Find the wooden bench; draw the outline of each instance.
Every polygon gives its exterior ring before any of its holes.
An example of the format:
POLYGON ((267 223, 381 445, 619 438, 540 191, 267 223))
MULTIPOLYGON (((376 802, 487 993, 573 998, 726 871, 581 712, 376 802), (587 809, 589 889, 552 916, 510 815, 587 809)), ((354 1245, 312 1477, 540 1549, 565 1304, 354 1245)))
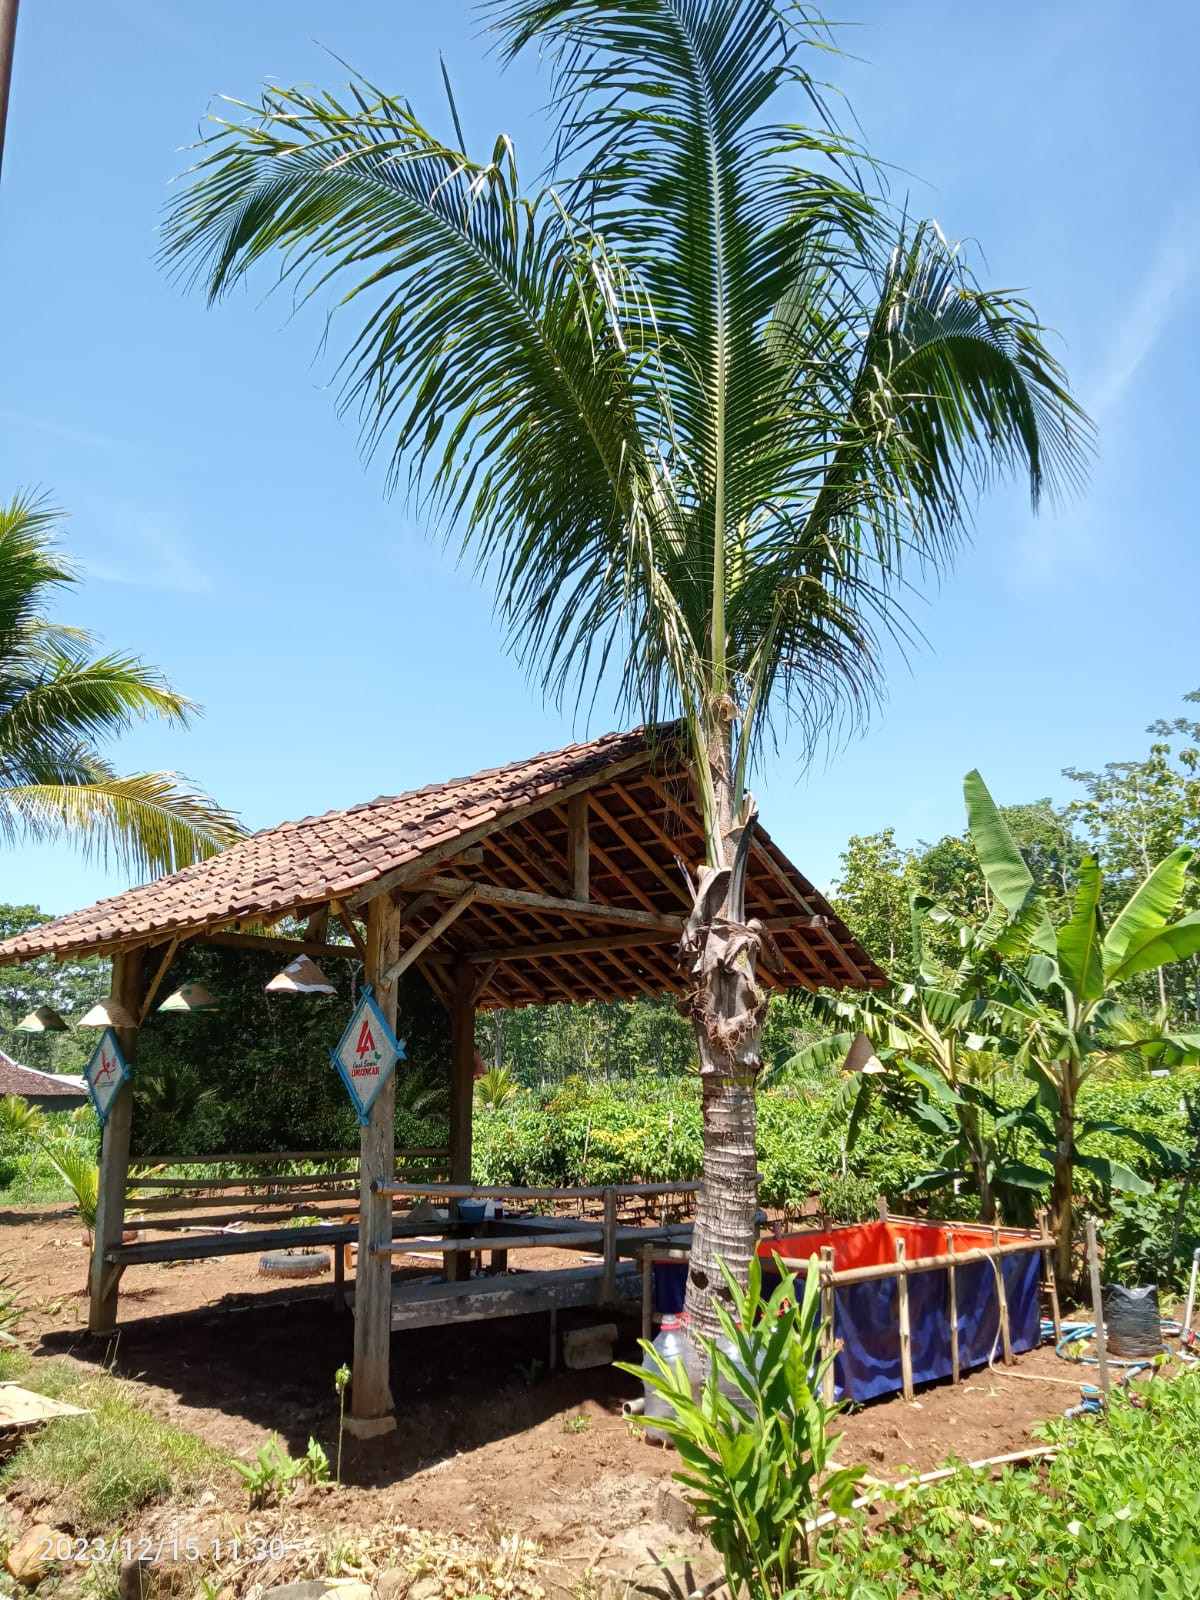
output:
MULTIPOLYGON (((359 1190, 358 1151, 302 1151, 196 1157, 164 1156, 140 1160, 139 1167, 153 1166, 146 1176, 130 1176, 126 1184, 128 1222, 172 1237, 125 1243, 105 1251, 105 1264, 118 1278, 127 1266, 201 1259, 287 1248, 328 1247, 333 1251, 335 1304, 343 1304, 347 1248, 357 1240, 359 1190), (164 1176, 168 1168, 184 1166, 235 1170, 218 1177, 164 1176), (300 1172, 283 1169, 321 1165, 328 1170, 300 1172), (298 1227, 294 1223, 311 1219, 310 1226, 298 1227)), ((448 1168, 447 1148, 397 1149, 397 1180, 435 1181, 448 1168)), ((397 1237, 428 1225, 397 1223, 397 1237)))

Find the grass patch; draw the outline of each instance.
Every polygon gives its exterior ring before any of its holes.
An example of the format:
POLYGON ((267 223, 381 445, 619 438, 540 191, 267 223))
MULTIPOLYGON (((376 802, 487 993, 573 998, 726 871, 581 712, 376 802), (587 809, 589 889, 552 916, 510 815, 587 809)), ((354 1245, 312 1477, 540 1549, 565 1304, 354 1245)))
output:
POLYGON ((123 1381, 108 1374, 84 1371, 65 1361, 34 1361, 22 1352, 0 1351, 0 1378, 23 1382, 46 1396, 89 1409, 91 1415, 53 1420, 0 1464, 0 1490, 17 1489, 65 1505, 81 1532, 106 1531, 125 1523, 147 1503, 158 1498, 182 1498, 202 1490, 229 1467, 229 1458, 193 1435, 156 1419, 136 1404, 123 1381))

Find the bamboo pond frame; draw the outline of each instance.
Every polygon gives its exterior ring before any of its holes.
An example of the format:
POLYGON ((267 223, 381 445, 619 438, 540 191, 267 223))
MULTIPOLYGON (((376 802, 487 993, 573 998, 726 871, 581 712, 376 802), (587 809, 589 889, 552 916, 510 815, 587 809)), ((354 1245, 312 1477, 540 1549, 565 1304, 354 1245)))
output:
MULTIPOLYGON (((897 1240, 895 1261, 840 1270, 833 1268, 833 1246, 821 1246, 817 1267, 822 1324, 821 1356, 832 1355, 838 1347, 834 1329, 834 1298, 837 1288, 875 1281, 896 1280, 903 1399, 911 1403, 915 1396, 907 1286, 912 1276, 945 1269, 948 1279, 948 1311, 953 1385, 961 1384, 958 1324, 958 1268, 986 1261, 993 1266, 999 1315, 997 1337, 1005 1365, 1013 1365, 1010 1318, 1001 1262, 1007 1257, 1035 1253, 1042 1256, 1056 1344, 1062 1337, 1060 1310, 1053 1268, 1054 1239, 1045 1210, 1040 1210, 1036 1230, 1003 1229, 1021 1237, 1001 1241, 998 1225, 961 1223, 964 1230, 974 1234, 991 1229, 993 1244, 959 1251, 954 1248, 954 1227, 945 1224, 951 1250, 939 1255, 908 1259, 904 1240, 897 1240)), ((653 1265, 684 1264, 690 1259, 687 1249, 657 1248, 651 1243, 640 1254, 643 1278, 642 1336, 648 1343, 653 1335, 653 1265)), ((885 1199, 879 1198, 879 1221, 925 1225, 932 1219, 890 1216, 885 1199)), ((787 1258, 789 1270, 806 1279, 810 1262, 800 1258, 787 1258)), ((834 1374, 831 1362, 824 1379, 824 1399, 833 1404, 834 1374)))

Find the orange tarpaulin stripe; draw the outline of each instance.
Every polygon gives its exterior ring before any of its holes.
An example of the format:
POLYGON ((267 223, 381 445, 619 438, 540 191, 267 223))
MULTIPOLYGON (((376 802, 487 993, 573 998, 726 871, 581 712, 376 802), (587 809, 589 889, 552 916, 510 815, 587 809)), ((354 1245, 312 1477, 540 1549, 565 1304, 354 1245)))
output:
MULTIPOLYGON (((989 1247, 993 1241, 992 1228, 976 1224, 955 1224, 889 1221, 875 1222, 837 1227, 825 1231, 813 1230, 760 1241, 757 1254, 768 1263, 776 1253, 791 1265, 802 1267, 825 1247, 832 1247, 834 1271, 893 1262, 896 1258, 896 1241, 903 1239, 908 1261, 949 1253, 949 1236, 952 1231, 956 1250, 989 1247)), ((1020 1231, 1000 1229, 999 1237, 1003 1244, 1026 1237, 1020 1231)))

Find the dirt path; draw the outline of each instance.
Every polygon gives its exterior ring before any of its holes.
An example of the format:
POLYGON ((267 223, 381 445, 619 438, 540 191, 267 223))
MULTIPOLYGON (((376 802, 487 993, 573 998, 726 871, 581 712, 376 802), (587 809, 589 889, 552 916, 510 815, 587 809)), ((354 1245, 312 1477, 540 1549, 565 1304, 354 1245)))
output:
MULTIPOLYGON (((408 1333, 393 1339, 391 1380, 400 1427, 374 1442, 346 1441, 343 1476, 348 1487, 323 1501, 325 1516, 346 1518, 348 1495, 360 1524, 398 1518, 409 1525, 471 1536, 505 1529, 537 1540, 559 1562, 633 1569, 651 1559, 698 1555, 701 1547, 682 1525, 677 1504, 664 1495, 676 1458, 646 1444, 621 1415, 621 1403, 639 1389, 635 1379, 609 1368, 578 1372, 548 1370, 547 1318, 538 1316, 408 1333)), ((20 1281, 29 1311, 24 1330, 37 1355, 105 1364, 135 1385, 147 1409, 234 1454, 247 1454, 276 1431, 294 1453, 302 1453, 311 1433, 331 1448, 338 1427, 333 1371, 352 1354, 352 1317, 333 1311, 327 1285, 265 1288, 252 1257, 130 1269, 122 1283, 122 1331, 113 1341, 93 1341, 84 1333, 87 1253, 72 1218, 60 1210, 33 1219, 0 1212, 0 1269, 20 1281)), ((896 1399, 872 1403, 846 1418, 841 1460, 862 1462, 877 1477, 903 1466, 926 1471, 952 1452, 971 1460, 1029 1445, 1032 1426, 1078 1399, 1070 1370, 1048 1349, 1020 1357, 1016 1369, 971 1374, 958 1389, 944 1383, 919 1392, 915 1406, 896 1399)), ((620 1354, 637 1360, 635 1321, 630 1318, 620 1354)))

